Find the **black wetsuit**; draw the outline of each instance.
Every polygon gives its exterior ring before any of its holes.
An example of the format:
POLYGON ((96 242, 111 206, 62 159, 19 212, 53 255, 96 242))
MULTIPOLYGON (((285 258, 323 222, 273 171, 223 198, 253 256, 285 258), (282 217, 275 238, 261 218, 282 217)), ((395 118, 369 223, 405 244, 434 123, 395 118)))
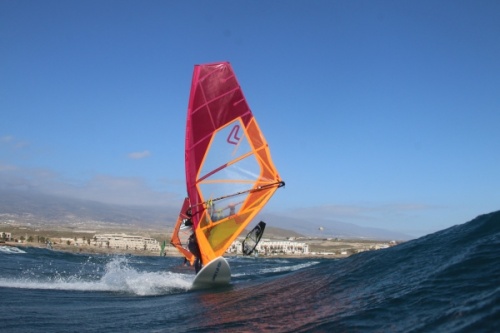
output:
POLYGON ((199 247, 196 238, 195 233, 193 233, 189 238, 188 247, 189 251, 195 256, 195 262, 194 264, 196 273, 198 273, 201 268, 201 255, 199 247))

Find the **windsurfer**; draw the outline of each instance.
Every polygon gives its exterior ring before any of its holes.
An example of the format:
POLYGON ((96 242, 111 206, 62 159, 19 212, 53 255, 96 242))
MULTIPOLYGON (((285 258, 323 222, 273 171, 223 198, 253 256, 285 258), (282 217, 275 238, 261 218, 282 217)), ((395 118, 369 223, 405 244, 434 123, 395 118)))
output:
POLYGON ((183 222, 184 227, 192 227, 193 224, 191 219, 190 218, 188 219, 184 219, 183 222))
POLYGON ((193 232, 189 238, 188 243, 188 248, 191 253, 195 256, 195 260, 194 264, 196 273, 198 273, 201 268, 202 264, 201 263, 201 255, 198 243, 196 237, 195 233, 193 232))
POLYGON ((231 216, 236 214, 236 204, 232 204, 232 203, 228 205, 229 209, 229 215, 231 216))

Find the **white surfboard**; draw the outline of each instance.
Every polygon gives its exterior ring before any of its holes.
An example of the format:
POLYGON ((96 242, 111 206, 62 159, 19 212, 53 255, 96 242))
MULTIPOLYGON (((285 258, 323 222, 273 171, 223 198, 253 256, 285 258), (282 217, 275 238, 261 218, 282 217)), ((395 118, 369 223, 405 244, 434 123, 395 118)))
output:
POLYGON ((210 262, 201 269, 196 276, 191 289, 200 289, 209 288, 227 285, 230 283, 231 277, 231 272, 230 267, 228 263, 224 257, 217 257, 210 262))

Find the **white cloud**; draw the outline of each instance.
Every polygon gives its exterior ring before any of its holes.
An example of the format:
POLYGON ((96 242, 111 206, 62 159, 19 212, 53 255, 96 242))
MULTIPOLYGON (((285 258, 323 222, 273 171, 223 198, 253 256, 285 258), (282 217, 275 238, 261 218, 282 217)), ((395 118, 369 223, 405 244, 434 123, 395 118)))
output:
POLYGON ((6 164, 0 164, 0 188, 18 190, 30 190, 55 195, 95 201, 111 204, 149 206, 172 206, 177 207, 182 201, 183 197, 173 192, 154 190, 148 185, 144 179, 133 177, 117 177, 99 174, 87 180, 81 181, 70 180, 66 179, 59 174, 46 169, 36 168, 38 169, 21 168, 6 164))
POLYGON ((330 204, 298 208, 282 213, 291 217, 319 223, 328 224, 328 221, 332 221, 350 223, 366 227, 377 227, 406 233, 416 235, 422 235, 439 229, 432 224, 440 221, 434 221, 430 218, 437 215, 441 212, 446 211, 446 207, 421 203, 395 203, 365 203, 340 205, 330 204))
POLYGON ((2 136, 4 137, 0 137, 0 142, 3 143, 8 143, 14 140, 14 137, 12 136, 2 136))
POLYGON ((13 165, 6 164, 0 163, 0 172, 12 171, 17 169, 17 167, 13 165))
POLYGON ((150 156, 151 155, 150 151, 146 150, 145 151, 139 152, 133 152, 128 154, 128 158, 133 159, 142 159, 150 156))
POLYGON ((432 209, 440 208, 435 205, 429 205, 418 203, 392 203, 390 204, 380 203, 372 204, 362 204, 340 205, 325 205, 305 208, 293 210, 294 215, 311 216, 319 216, 335 218, 369 219, 381 214, 385 216, 395 214, 401 214, 413 212, 424 211, 432 209))
POLYGON ((132 177, 117 177, 106 175, 96 175, 84 183, 77 186, 71 186, 67 184, 61 184, 56 188, 52 189, 59 192, 60 195, 68 195, 84 199, 115 204, 138 205, 164 206, 168 204, 172 201, 177 205, 179 200, 173 200, 176 196, 172 193, 155 191, 150 188, 143 179, 132 177))
POLYGON ((25 147, 29 146, 29 143, 26 141, 16 139, 15 137, 10 135, 8 135, 0 137, 0 144, 6 145, 7 146, 11 148, 17 149, 21 149, 25 147))

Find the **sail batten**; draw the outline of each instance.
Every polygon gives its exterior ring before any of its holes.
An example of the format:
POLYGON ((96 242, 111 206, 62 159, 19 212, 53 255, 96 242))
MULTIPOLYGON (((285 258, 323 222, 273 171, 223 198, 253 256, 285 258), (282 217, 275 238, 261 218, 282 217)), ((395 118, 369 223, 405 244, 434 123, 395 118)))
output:
MULTIPOLYGON (((268 145, 249 107, 230 64, 224 62, 204 65, 196 65, 193 73, 186 125, 185 154, 186 181, 188 197, 191 211, 192 230, 196 235, 203 263, 207 263, 218 256, 221 256, 264 206, 278 188, 284 185, 272 161, 268 145)), ((184 256, 184 245, 176 246, 184 256)), ((186 213, 178 218, 178 223, 182 223, 186 213)))

